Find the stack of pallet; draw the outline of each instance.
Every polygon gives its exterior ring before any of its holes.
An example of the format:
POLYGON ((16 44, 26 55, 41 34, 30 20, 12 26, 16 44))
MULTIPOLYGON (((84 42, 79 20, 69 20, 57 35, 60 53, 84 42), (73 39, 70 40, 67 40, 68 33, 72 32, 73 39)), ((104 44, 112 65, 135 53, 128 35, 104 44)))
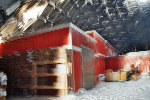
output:
POLYGON ((126 81, 127 79, 127 71, 122 69, 120 71, 120 81, 126 81))
POLYGON ((118 72, 113 72, 112 69, 107 69, 105 74, 106 76, 105 80, 108 81, 119 81, 120 77, 120 73, 118 72))
POLYGON ((58 96, 64 96, 68 94, 68 90, 71 88, 72 84, 72 80, 70 80, 72 76, 71 67, 71 59, 70 55, 71 51, 64 49, 66 48, 55 48, 38 50, 34 50, 20 53, 16 53, 13 55, 8 55, 4 57, 5 61, 7 61, 6 67, 8 71, 9 75, 8 77, 9 79, 9 88, 8 86, 9 94, 11 95, 15 95, 20 96, 18 95, 25 96, 39 95, 58 96))
POLYGON ((126 80, 127 74, 126 76, 127 72, 123 70, 119 70, 116 72, 115 72, 111 69, 106 69, 105 76, 106 74, 105 80, 108 81, 126 81, 126 80))
POLYGON ((6 96, 7 94, 6 90, 7 86, 7 77, 5 73, 4 72, 0 72, 0 100, 6 100, 6 96))
POLYGON ((131 80, 135 81, 138 80, 138 74, 135 74, 131 76, 131 80))

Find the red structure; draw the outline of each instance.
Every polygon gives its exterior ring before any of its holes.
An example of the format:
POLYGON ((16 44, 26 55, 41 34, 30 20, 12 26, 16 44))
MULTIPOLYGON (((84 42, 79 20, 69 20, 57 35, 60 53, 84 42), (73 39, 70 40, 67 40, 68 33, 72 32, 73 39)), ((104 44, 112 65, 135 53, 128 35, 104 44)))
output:
POLYGON ((105 59, 108 57, 113 57, 114 56, 115 57, 119 55, 118 51, 115 50, 103 37, 99 35, 96 31, 92 30, 93 31, 87 31, 86 33, 96 40, 97 42, 96 47, 97 45, 96 49, 97 47, 97 53, 96 57, 97 61, 97 69, 98 67, 97 75, 102 74, 106 73, 105 72, 105 63, 106 63, 105 59))
MULTIPOLYGON (((146 72, 150 72, 150 54, 142 55, 139 56, 138 54, 140 54, 140 52, 136 52, 135 51, 136 55, 132 56, 125 55, 123 56, 108 58, 107 60, 107 64, 106 68, 116 70, 122 69, 126 69, 130 68, 131 65, 135 65, 133 66, 138 67, 140 73, 146 72)), ((147 52, 146 50, 145 52, 147 52)))
POLYGON ((118 52, 103 38, 95 31, 90 31, 86 33, 74 25, 70 23, 69 24, 65 24, 54 27, 45 31, 42 31, 35 34, 37 35, 32 35, 21 38, 8 42, 4 43, 0 45, 0 56, 13 54, 17 52, 23 52, 29 50, 38 50, 42 49, 60 47, 64 47, 70 50, 72 50, 72 61, 73 83, 72 81, 73 86, 73 90, 76 91, 81 88, 85 88, 87 89, 91 88, 96 85, 98 81, 97 76, 100 74, 104 74, 105 70, 105 61, 106 57, 118 56, 118 52))

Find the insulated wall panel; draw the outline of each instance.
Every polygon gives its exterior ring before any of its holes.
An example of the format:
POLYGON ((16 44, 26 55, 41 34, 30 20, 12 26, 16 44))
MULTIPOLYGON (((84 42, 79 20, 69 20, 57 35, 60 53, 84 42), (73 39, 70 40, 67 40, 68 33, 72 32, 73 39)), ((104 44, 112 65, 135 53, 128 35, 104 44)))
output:
POLYGON ((97 52, 105 56, 118 56, 119 55, 118 51, 113 48, 101 35, 94 30, 90 31, 87 31, 86 33, 97 41, 97 52))
POLYGON ((16 40, 9 42, 8 42, 1 44, 1 46, 0 50, 2 55, 9 54, 11 54, 17 51, 18 52, 26 51, 27 50, 32 50, 30 49, 35 50, 42 49, 52 47, 57 47, 69 44, 69 28, 63 28, 65 29, 53 30, 55 31, 45 32, 45 33, 32 36, 26 37, 16 40))
POLYGON ((102 54, 106 56, 106 41, 99 35, 97 35, 99 34, 95 32, 97 31, 90 31, 86 33, 97 41, 96 47, 97 49, 97 53, 98 53, 102 54))
POLYGON ((99 74, 104 74, 105 72, 105 58, 100 56, 99 59, 99 74))
POLYGON ((72 35, 72 45, 79 47, 81 47, 81 45, 91 48, 94 52, 95 54, 97 51, 96 45, 97 41, 85 33, 83 31, 82 33, 77 30, 73 28, 72 29, 71 31, 72 35))
POLYGON ((75 88, 74 86, 75 91, 76 91, 81 88, 83 87, 83 83, 82 78, 83 77, 82 74, 82 64, 81 59, 82 61, 81 57, 82 57, 81 53, 77 51, 73 51, 73 66, 74 80, 74 84, 75 88))
POLYGON ((122 68, 123 68, 124 59, 123 61, 122 57, 111 57, 113 58, 108 58, 106 61, 106 69, 109 69, 118 70, 122 68))
POLYGON ((107 56, 106 53, 106 44, 105 40, 100 37, 99 35, 95 34, 94 33, 95 38, 97 41, 97 47, 98 53, 100 53, 106 56, 107 56))
POLYGON ((130 66, 133 65, 136 67, 138 67, 140 73, 145 72, 150 72, 150 55, 145 55, 147 56, 133 56, 131 57, 123 56, 112 58, 107 59, 107 64, 106 68, 109 69, 117 70, 122 69, 130 69, 130 66))
MULTIPOLYGON (((79 52, 83 53, 82 49, 82 45, 83 46, 87 48, 91 49, 91 50, 93 53, 93 58, 92 58, 94 62, 92 66, 91 67, 93 70, 94 77, 93 75, 92 79, 94 80, 87 80, 92 83, 97 84, 97 74, 98 76, 97 71, 97 64, 95 55, 97 52, 96 45, 97 41, 92 38, 88 35, 82 31, 78 30, 80 29, 73 28, 71 29, 72 37, 72 44, 76 49, 76 51, 81 51, 79 52)), ((83 65, 84 60, 82 57, 81 62, 82 60, 81 65, 82 68, 84 68, 82 67, 87 65, 88 67, 88 62, 85 62, 83 65)), ((85 86, 86 89, 90 88, 92 86, 85 86)), ((82 77, 82 85, 84 82, 84 77, 82 77)), ((82 69, 82 74, 83 73, 86 69, 82 69)), ((80 67, 78 65, 77 66, 73 66, 75 67, 74 69, 74 71, 76 67, 80 67)), ((79 76, 77 75, 76 74, 78 74, 79 73, 75 73, 75 74, 75 76, 79 76)), ((92 71, 91 70, 87 69, 88 71, 92 71)), ((74 85, 76 86, 75 87, 80 87, 78 86, 74 85)), ((84 87, 83 84, 82 87, 84 87)), ((78 88, 76 88, 77 91, 78 88)), ((83 55, 82 53, 81 55, 83 55)), ((75 57, 74 59, 76 59, 75 57)))
POLYGON ((106 46, 106 56, 113 57, 111 56, 115 57, 119 55, 118 51, 115 50, 111 45, 107 43, 106 46))
POLYGON ((96 85, 98 82, 98 76, 100 72, 99 61, 99 57, 95 57, 94 61, 95 63, 95 72, 96 78, 95 76, 96 80, 96 85))

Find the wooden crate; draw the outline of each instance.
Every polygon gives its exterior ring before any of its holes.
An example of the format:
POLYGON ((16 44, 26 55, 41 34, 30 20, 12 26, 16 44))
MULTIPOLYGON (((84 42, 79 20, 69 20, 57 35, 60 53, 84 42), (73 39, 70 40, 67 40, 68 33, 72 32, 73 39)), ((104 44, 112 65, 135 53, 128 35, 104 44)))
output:
POLYGON ((13 95, 18 96, 29 96, 34 95, 33 92, 34 94, 34 90, 30 88, 20 87, 16 88, 13 88, 13 95))
POLYGON ((33 65, 31 64, 19 64, 17 65, 13 65, 13 71, 15 75, 19 75, 18 74, 20 75, 21 74, 32 74, 34 71, 33 65))
POLYGON ((18 76, 20 77, 16 77, 15 76, 14 81, 15 84, 13 85, 18 86, 32 86, 34 84, 33 81, 33 77, 29 76, 18 76))
POLYGON ((42 95, 53 96, 57 97, 66 96, 67 94, 67 93, 66 89, 38 89, 37 91, 37 95, 42 95))
POLYGON ((64 48, 60 48, 62 47, 58 48, 52 49, 47 49, 34 51, 33 55, 34 59, 34 61, 43 61, 47 60, 52 62, 56 62, 60 63, 58 62, 62 63, 66 63, 67 59, 67 50, 64 48))
POLYGON ((6 55, 4 60, 5 60, 7 66, 6 68, 8 72, 8 81, 9 86, 8 91, 10 95, 18 95, 22 96, 33 95, 44 95, 48 94, 49 95, 54 93, 56 94, 52 96, 62 96, 67 95, 68 91, 68 83, 70 89, 72 85, 71 80, 72 82, 71 78, 70 80, 72 72, 71 55, 72 51, 70 50, 67 51, 65 48, 55 48, 53 49, 48 49, 38 50, 34 50, 32 54, 33 56, 33 63, 27 61, 28 55, 27 57, 27 52, 21 52, 20 54, 16 55, 17 54, 11 55, 6 55), (59 64, 61 64, 65 66, 63 70, 66 69, 66 71, 65 72, 61 72, 63 71, 58 69, 61 67, 55 66, 59 64), (67 71, 68 63, 69 61, 69 69, 68 67, 69 72, 67 71), (67 74, 71 75, 70 76, 70 78, 66 77, 68 76, 67 74), (68 80, 69 78, 69 82, 68 80))
POLYGON ((131 80, 135 80, 134 81, 138 80, 138 75, 132 75, 131 78, 131 80))
MULTIPOLYGON (((42 66, 42 62, 40 65, 37 65, 37 72, 38 74, 43 73, 55 74, 53 73, 58 74, 66 74, 67 73, 66 66, 68 65, 64 64, 44 64, 44 62, 42 66)), ((68 70, 70 70, 69 67, 68 70)))
POLYGON ((107 72, 106 75, 105 80, 108 81, 119 81, 120 77, 120 73, 118 72, 107 72))
POLYGON ((125 81, 127 76, 127 74, 126 76, 127 72, 122 72, 121 70, 120 75, 120 79, 121 81, 125 81))

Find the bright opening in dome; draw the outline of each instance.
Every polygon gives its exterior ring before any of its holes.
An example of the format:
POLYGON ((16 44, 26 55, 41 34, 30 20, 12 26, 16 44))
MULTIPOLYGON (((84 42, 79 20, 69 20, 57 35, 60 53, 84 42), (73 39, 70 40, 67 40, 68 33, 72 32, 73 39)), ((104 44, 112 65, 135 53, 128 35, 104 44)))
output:
POLYGON ((140 2, 147 2, 147 0, 140 0, 140 2))

